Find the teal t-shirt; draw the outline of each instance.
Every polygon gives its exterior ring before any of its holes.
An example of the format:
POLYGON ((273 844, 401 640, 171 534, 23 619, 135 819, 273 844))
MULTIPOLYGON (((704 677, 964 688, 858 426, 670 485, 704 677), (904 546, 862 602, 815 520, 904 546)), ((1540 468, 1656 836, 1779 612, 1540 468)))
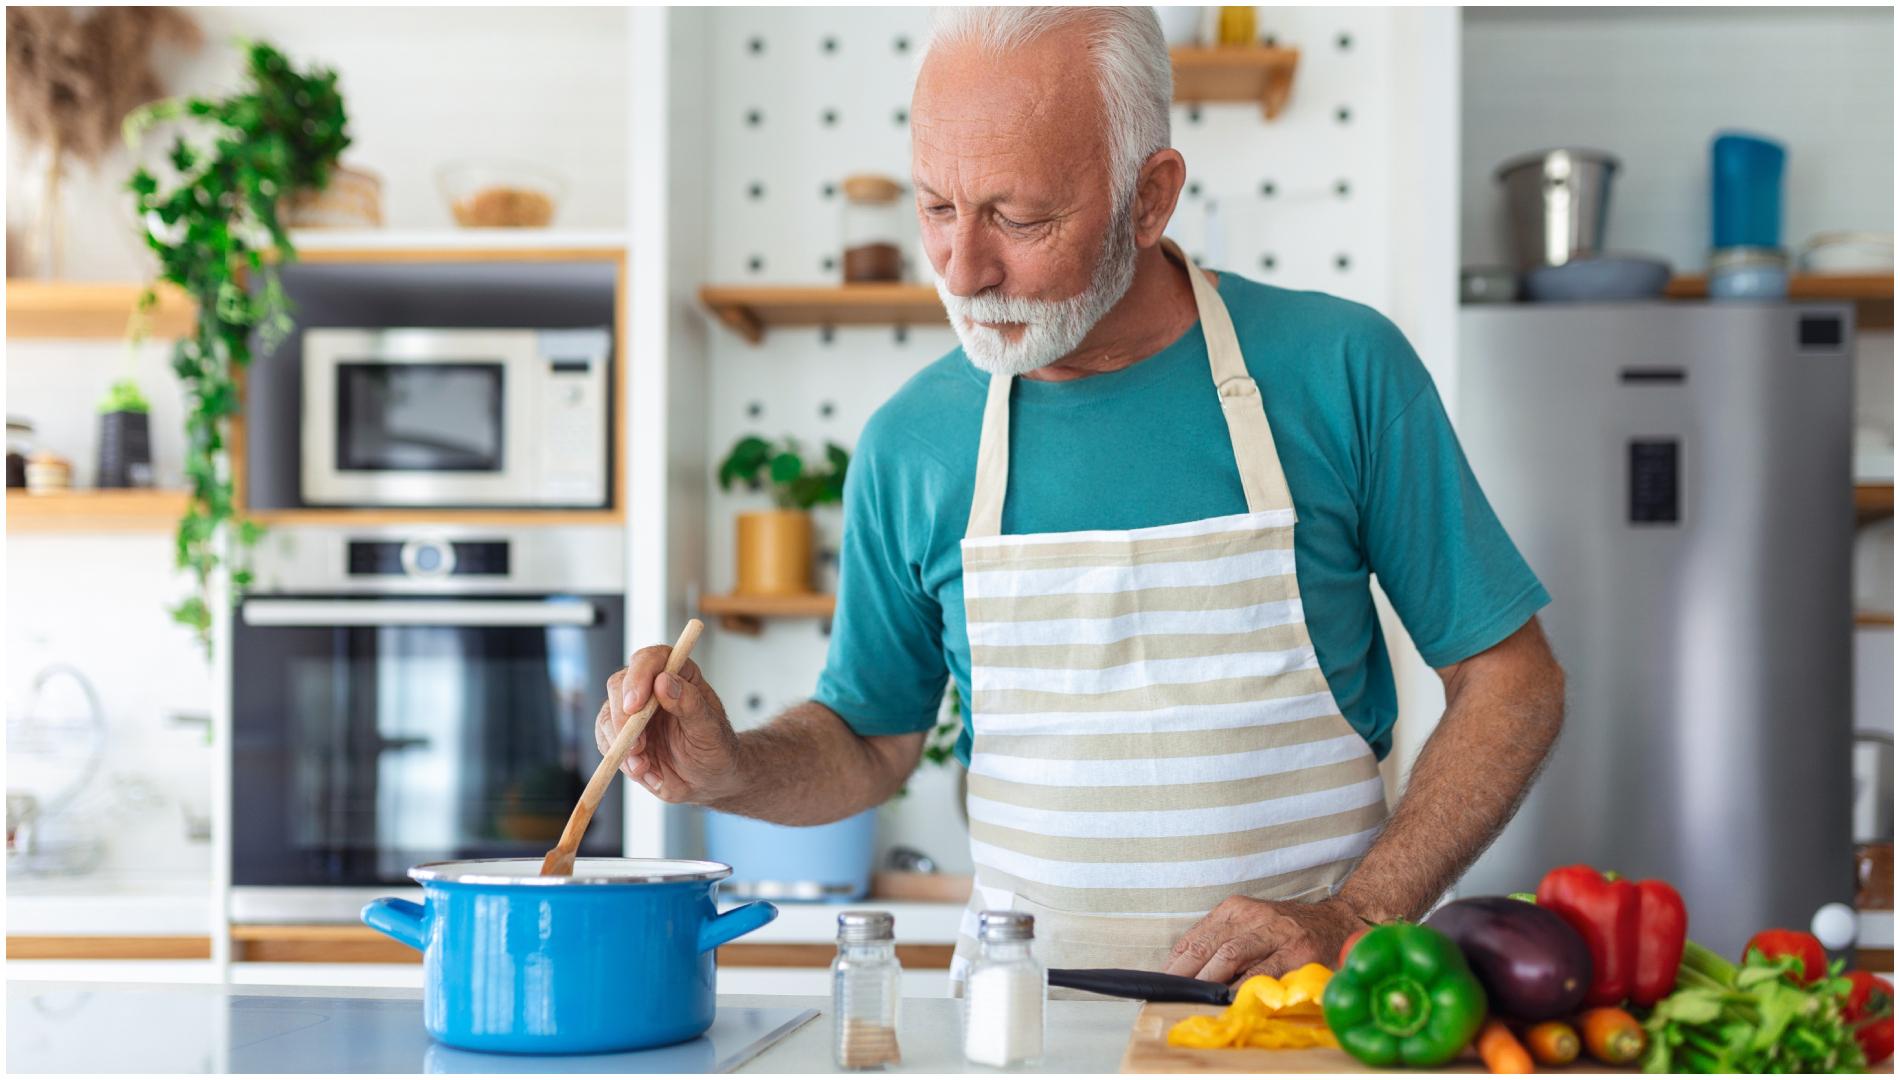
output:
MULTIPOLYGON (((1397 327, 1367 307, 1321 293, 1285 290, 1222 272, 1218 280, 1250 372, 1260 387, 1297 514, 1296 574, 1318 660, 1344 716, 1382 758, 1389 750, 1397 706, 1391 666, 1368 585, 1374 573, 1427 663, 1440 668, 1482 652, 1520 628, 1550 599, 1493 513, 1470 470, 1430 376, 1397 327)), ((915 375, 867 422, 847 475, 837 606, 828 657, 814 697, 865 735, 917 732, 933 726, 949 675, 971 701, 960 548, 970 512, 981 422, 989 378, 957 349, 915 375)), ((1017 379, 1011 402, 1009 480, 1002 523, 1005 534, 1141 528, 1242 513, 1245 500, 1198 324, 1161 352, 1120 371, 1060 383, 1017 379)), ((968 712, 956 752, 969 763, 968 712)))

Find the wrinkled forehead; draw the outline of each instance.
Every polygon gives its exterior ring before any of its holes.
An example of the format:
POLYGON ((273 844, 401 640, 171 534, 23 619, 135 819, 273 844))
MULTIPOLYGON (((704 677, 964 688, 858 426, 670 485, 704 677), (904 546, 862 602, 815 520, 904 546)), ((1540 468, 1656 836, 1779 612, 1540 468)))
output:
POLYGON ((997 168, 1016 168, 1061 175, 1083 170, 1099 173, 1106 158, 1108 135, 1099 86, 1081 35, 1056 31, 1001 53, 973 42, 957 41, 933 45, 920 68, 914 91, 911 115, 914 166, 920 179, 930 183, 932 173, 954 171, 966 180, 997 168))

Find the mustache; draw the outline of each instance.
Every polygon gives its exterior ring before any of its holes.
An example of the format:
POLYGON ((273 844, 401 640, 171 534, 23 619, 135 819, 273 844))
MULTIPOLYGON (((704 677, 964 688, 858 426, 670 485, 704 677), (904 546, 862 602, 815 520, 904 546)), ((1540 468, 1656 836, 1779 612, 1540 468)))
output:
POLYGON ((1008 323, 1027 324, 1043 322, 1073 301, 1051 301, 1009 296, 988 292, 966 297, 950 293, 945 289, 939 289, 952 314, 974 323, 1008 323))

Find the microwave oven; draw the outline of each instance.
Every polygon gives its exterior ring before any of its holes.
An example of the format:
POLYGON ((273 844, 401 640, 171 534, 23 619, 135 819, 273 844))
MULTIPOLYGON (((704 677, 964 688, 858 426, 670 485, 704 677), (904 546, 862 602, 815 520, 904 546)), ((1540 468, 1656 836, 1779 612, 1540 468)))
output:
POLYGON ((597 329, 312 328, 302 334, 301 499, 305 505, 438 507, 487 506, 592 508, 610 505, 610 330, 597 329))

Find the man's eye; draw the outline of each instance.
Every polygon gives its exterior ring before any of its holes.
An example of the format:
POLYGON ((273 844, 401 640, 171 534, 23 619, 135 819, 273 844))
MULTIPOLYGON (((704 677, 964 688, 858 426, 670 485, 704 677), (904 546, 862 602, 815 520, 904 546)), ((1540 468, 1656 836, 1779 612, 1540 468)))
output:
POLYGON ((926 212, 935 216, 940 216, 952 212, 954 208, 946 204, 930 205, 926 208, 926 212))
POLYGON ((1005 227, 1014 230, 1025 230, 1033 227, 1037 223, 1033 222, 1022 222, 1013 220, 1006 217, 1000 217, 999 220, 1005 227))

